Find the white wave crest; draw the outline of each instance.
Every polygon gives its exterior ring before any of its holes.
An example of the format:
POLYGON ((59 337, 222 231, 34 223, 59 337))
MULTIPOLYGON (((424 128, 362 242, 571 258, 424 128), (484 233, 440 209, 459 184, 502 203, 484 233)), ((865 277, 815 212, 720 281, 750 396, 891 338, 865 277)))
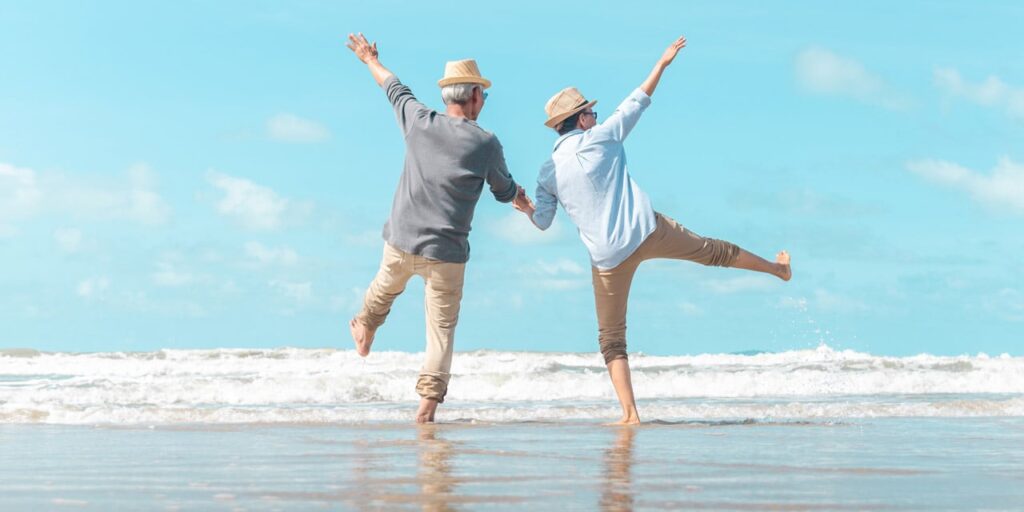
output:
MULTIPOLYGON (((338 422, 408 420, 408 409, 418 398, 413 389, 423 354, 377 351, 364 360, 351 351, 283 348, 277 349, 164 350, 144 353, 47 353, 30 350, 0 350, 0 423, 139 423, 338 422)), ((631 356, 634 387, 648 417, 674 418, 853 417, 896 416, 1024 416, 1024 358, 1005 355, 885 357, 821 347, 816 349, 752 355, 712 354, 689 356, 631 356)), ((614 396, 599 354, 479 351, 456 354, 446 409, 483 421, 608 418, 614 396)))

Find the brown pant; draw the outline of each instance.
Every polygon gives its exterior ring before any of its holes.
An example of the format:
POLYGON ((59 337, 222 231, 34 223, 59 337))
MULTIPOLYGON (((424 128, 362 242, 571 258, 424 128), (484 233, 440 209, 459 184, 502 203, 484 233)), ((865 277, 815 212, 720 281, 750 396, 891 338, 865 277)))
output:
POLYGON ((455 329, 457 324, 464 281, 465 263, 443 262, 404 252, 386 243, 380 269, 365 294, 363 307, 356 319, 370 329, 376 329, 384 323, 394 301, 404 290, 409 279, 414 275, 418 275, 425 280, 426 359, 417 382, 416 391, 422 397, 444 402, 449 380, 455 329))
POLYGON ((725 241, 702 237, 688 230, 669 217, 656 213, 657 227, 631 256, 613 269, 603 270, 592 267, 592 275, 599 330, 599 342, 606 364, 613 360, 627 358, 626 347, 626 321, 628 296, 634 274, 640 263, 649 259, 659 258, 687 260, 711 266, 731 266, 739 255, 740 247, 725 241))

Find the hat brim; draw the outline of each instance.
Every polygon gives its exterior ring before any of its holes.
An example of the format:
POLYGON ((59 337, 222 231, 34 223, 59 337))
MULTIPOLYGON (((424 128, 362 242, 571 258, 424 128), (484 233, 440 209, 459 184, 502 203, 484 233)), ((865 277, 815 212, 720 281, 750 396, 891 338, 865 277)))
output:
POLYGON ((485 90, 492 85, 490 80, 480 77, 466 76, 468 77, 450 77, 441 79, 438 83, 439 87, 444 87, 450 85, 463 83, 472 84, 477 84, 482 85, 485 90))
POLYGON ((561 113, 548 119, 544 124, 550 128, 555 128, 564 120, 587 108, 590 108, 597 104, 597 100, 592 100, 594 101, 587 102, 567 112, 561 113))

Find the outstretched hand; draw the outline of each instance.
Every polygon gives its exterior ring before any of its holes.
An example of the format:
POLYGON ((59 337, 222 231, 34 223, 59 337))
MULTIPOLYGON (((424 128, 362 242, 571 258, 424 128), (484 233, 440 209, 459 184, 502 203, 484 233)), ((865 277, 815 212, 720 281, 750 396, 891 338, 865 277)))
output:
POLYGON ((357 36, 350 33, 348 36, 349 42, 345 45, 353 51, 358 58, 364 63, 368 64, 372 60, 376 60, 378 56, 378 52, 376 42, 370 43, 361 32, 357 36))
POLYGON ((534 204, 527 194, 522 186, 518 186, 516 195, 512 202, 513 207, 517 210, 531 216, 535 210, 534 204))
POLYGON ((663 54, 659 62, 664 66, 670 65, 680 50, 686 46, 686 40, 685 36, 681 36, 676 40, 670 44, 663 54))

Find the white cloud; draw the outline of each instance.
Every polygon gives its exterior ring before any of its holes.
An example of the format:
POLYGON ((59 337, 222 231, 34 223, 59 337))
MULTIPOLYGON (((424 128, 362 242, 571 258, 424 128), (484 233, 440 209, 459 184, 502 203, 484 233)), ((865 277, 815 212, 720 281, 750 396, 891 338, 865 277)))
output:
POLYGON ((382 245, 383 241, 381 230, 376 229, 374 230, 366 230, 358 233, 345 235, 344 240, 346 245, 352 247, 379 247, 382 245))
POLYGON ((311 282, 295 282, 279 280, 272 280, 267 284, 273 289, 285 297, 295 302, 302 303, 309 301, 313 295, 311 282))
POLYGON ((18 231, 10 223, 15 220, 33 215, 37 210, 41 201, 42 193, 37 182, 36 174, 32 169, 14 167, 13 165, 0 162, 0 231, 12 235, 18 231))
POLYGON ((76 290, 78 295, 86 299, 98 299, 102 298, 110 287, 110 280, 106 277, 92 277, 79 282, 76 290))
POLYGON ((520 268, 519 273, 527 277, 532 284, 539 288, 549 290, 566 290, 577 289, 588 286, 590 282, 589 271, 581 265, 571 260, 564 258, 552 261, 538 261, 533 264, 520 268))
POLYGON ((1018 214, 1024 214, 1024 166, 1004 157, 1000 159, 990 174, 984 174, 948 161, 927 159, 908 162, 907 167, 910 171, 921 176, 930 181, 966 192, 972 199, 989 207, 1007 209, 1018 214))
POLYGON ((280 196, 270 188, 242 178, 238 178, 211 171, 207 178, 210 183, 225 194, 216 205, 218 212, 237 221, 244 227, 255 230, 272 230, 281 227, 288 219, 305 215, 311 208, 310 204, 296 203, 280 196))
POLYGON ((72 228, 59 228, 54 231, 54 240, 61 251, 71 254, 79 252, 82 247, 82 231, 72 228))
POLYGON ((189 272, 180 270, 171 261, 162 261, 157 263, 157 270, 152 274, 152 278, 155 284, 166 287, 178 287, 190 284, 196 280, 195 276, 189 272))
POLYGON ((819 47, 812 47, 803 50, 797 56, 795 62, 796 79, 799 85, 812 93, 850 97, 866 103, 878 105, 892 109, 905 108, 909 101, 893 91, 882 78, 867 69, 858 61, 819 47))
POLYGON ((270 118, 266 124, 267 135, 272 139, 285 142, 306 143, 321 142, 330 139, 330 131, 323 125, 313 120, 305 119, 289 113, 280 113, 270 118))
POLYGON ((702 282, 703 286, 714 293, 723 294, 728 294, 751 291, 760 291, 770 289, 777 284, 777 279, 764 275, 758 275, 754 274, 725 279, 713 279, 702 282))
POLYGON ((535 226, 526 215, 518 211, 513 210, 490 224, 490 229, 497 237, 517 245, 531 245, 551 243, 560 239, 562 234, 561 224, 556 219, 547 230, 542 231, 535 226))
POLYGON ((245 254, 256 263, 260 265, 280 265, 289 266, 298 263, 298 254, 291 248, 284 246, 276 248, 271 247, 267 247, 257 242, 248 242, 245 246, 245 254))
POLYGON ((1024 120, 1024 88, 1015 88, 1005 83, 998 77, 993 75, 978 83, 972 83, 965 81, 958 71, 952 68, 937 68, 934 72, 934 80, 937 87, 949 97, 960 97, 982 106, 1003 109, 1012 117, 1024 120))
POLYGON ((682 302, 677 305, 679 309, 685 316, 701 316, 705 313, 703 309, 699 306, 691 302, 682 302))
POLYGON ((31 169, 0 163, 0 230, 10 234, 17 231, 12 222, 47 213, 69 216, 75 218, 106 220, 125 220, 150 225, 162 224, 170 217, 171 209, 155 190, 156 174, 143 164, 136 165, 128 170, 126 182, 99 178, 82 179, 56 172, 41 173, 31 169))

